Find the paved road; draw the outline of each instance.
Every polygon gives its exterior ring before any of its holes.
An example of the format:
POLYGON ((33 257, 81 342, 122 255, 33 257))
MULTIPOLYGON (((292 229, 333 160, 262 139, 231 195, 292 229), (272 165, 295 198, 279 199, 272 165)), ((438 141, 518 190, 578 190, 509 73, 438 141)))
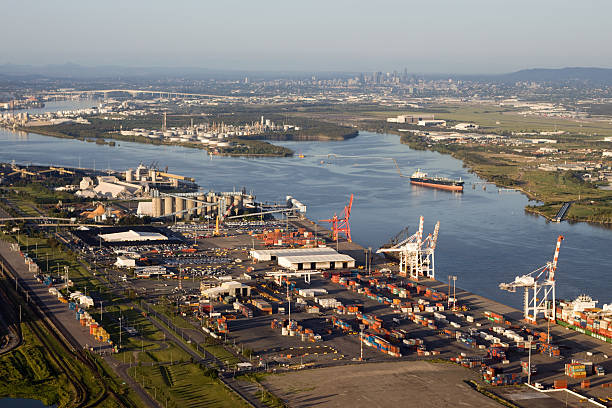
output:
POLYGON ((108 365, 122 378, 124 382, 132 388, 149 407, 161 407, 161 405, 148 394, 127 372, 130 365, 128 364, 119 363, 116 359, 110 356, 105 356, 104 358, 108 365))

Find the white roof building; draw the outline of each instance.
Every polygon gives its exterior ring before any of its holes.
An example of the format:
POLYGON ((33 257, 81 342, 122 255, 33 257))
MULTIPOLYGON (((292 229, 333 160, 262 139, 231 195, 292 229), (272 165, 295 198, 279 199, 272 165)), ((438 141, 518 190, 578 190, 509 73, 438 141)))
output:
POLYGON ((351 268, 355 267, 355 260, 350 256, 338 253, 335 249, 328 247, 321 247, 317 248, 280 249, 262 250, 253 250, 249 253, 253 259, 257 261, 264 261, 277 260, 279 266, 296 271, 303 270, 311 270, 318 269, 322 270, 351 268))
POLYGON ((319 247, 317 248, 309 248, 287 249, 254 250, 250 251, 250 255, 254 260, 259 261, 264 261, 277 260, 281 256, 298 256, 315 255, 334 254, 338 254, 333 248, 327 247, 319 247))
POLYGON ((251 292, 251 287, 236 281, 231 281, 227 282, 224 282, 219 286, 201 290, 201 296, 207 298, 215 298, 219 296, 225 296, 227 295, 236 297, 245 296, 250 296, 251 292))
POLYGON ((103 234, 98 235, 103 241, 108 242, 138 241, 165 241, 169 239, 162 234, 153 232, 139 231, 130 230, 128 231, 115 233, 103 234))
POLYGON ((298 271, 301 270, 312 270, 317 269, 321 270, 355 268, 355 260, 351 257, 347 255, 337 253, 335 254, 307 255, 297 256, 278 256, 278 265, 285 268, 298 271))
POLYGON ((115 265, 119 267, 135 267, 136 263, 135 259, 127 257, 128 256, 118 256, 115 265))

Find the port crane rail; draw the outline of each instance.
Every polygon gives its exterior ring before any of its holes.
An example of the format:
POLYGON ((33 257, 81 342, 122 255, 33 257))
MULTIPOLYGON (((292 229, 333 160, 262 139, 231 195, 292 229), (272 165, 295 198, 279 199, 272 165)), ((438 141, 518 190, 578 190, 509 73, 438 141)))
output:
POLYGON ((547 319, 554 321, 556 318, 556 308, 555 273, 557 268, 558 258, 561 243, 564 237, 559 235, 557 241, 555 250, 553 260, 548 262, 543 266, 525 275, 517 276, 513 282, 507 283, 500 283, 499 288, 510 292, 516 292, 517 288, 524 288, 524 320, 535 323, 540 312, 547 319), (532 289, 533 295, 529 294, 532 289))

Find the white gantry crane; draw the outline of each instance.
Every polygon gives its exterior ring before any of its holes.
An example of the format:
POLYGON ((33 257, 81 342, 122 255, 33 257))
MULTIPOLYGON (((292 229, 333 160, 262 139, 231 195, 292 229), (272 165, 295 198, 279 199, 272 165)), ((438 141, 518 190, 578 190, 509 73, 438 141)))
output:
POLYGON ((498 288, 512 292, 516 292, 516 288, 524 288, 524 319, 531 322, 535 323, 539 313, 549 320, 555 320, 556 314, 555 272, 557 268, 558 258, 561 243, 564 237, 560 235, 557 241, 556 247, 552 261, 528 274, 516 277, 514 281, 510 283, 501 283, 498 288), (528 293, 532 290, 533 294, 528 293))
POLYGON ((423 240, 423 233, 424 219, 422 215, 419 220, 419 227, 417 232, 404 240, 388 248, 380 248, 376 253, 396 253, 399 257, 399 274, 402 276, 408 276, 413 279, 417 280, 421 277, 427 277, 435 280, 435 267, 434 256, 439 230, 439 221, 436 223, 433 234, 430 234, 423 240))

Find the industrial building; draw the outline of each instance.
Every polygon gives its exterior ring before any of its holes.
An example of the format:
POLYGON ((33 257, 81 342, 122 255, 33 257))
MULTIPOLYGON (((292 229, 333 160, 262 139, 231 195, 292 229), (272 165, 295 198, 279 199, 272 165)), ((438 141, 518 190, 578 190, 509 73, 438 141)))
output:
POLYGON ((285 249, 285 248, 261 250, 262 249, 255 249, 250 251, 251 258, 255 261, 272 261, 276 260, 281 256, 304 256, 327 255, 331 255, 338 254, 337 251, 329 247, 319 247, 317 248, 311 248, 285 249))
POLYGON ((421 121, 426 120, 434 120, 434 115, 399 115, 396 117, 387 118, 387 122, 389 123, 412 124, 416 124, 421 121))
POLYGON ((138 215, 142 216, 147 215, 157 218, 170 216, 179 219, 199 217, 215 218, 218 216, 222 218, 233 215, 237 215, 246 209, 251 208, 255 208, 254 203, 254 197, 243 192, 209 192, 207 193, 189 193, 163 194, 152 199, 150 203, 146 202, 139 202, 138 215))
POLYGON ((229 282, 224 282, 219 286, 214 287, 210 288, 205 288, 201 287, 201 296, 205 298, 216 298, 220 296, 247 297, 251 295, 251 287, 236 281, 227 281, 229 282))
POLYGON ((128 227, 104 227, 100 228, 86 227, 82 227, 74 231, 73 234, 89 247, 92 248, 104 246, 107 247, 113 247, 145 245, 172 245, 184 243, 182 239, 171 231, 163 227, 143 226, 130 226, 128 227))
POLYGON ((417 126, 436 126, 445 127, 446 125, 446 121, 444 120, 435 120, 431 119, 433 120, 419 120, 417 124, 419 125, 417 126))
POLYGON ((79 196, 91 198, 97 197, 102 198, 132 198, 136 196, 145 195, 149 193, 149 186, 129 183, 120 180, 114 176, 99 176, 96 178, 97 186, 91 177, 84 177, 79 184, 79 190, 75 194, 79 196))
POLYGON ((100 239, 106 242, 125 242, 136 241, 140 242, 145 241, 167 241, 168 239, 165 235, 156 232, 140 231, 135 231, 131 229, 123 232, 112 233, 106 234, 99 234, 100 239))
POLYGON ((118 256, 116 262, 115 261, 115 266, 121 267, 125 267, 127 268, 136 266, 136 260, 122 255, 123 256, 118 256))
POLYGON ((301 270, 317 269, 326 270, 353 268, 355 267, 355 261, 352 257, 339 253, 332 248, 326 247, 321 247, 317 248, 282 249, 272 250, 251 250, 251 257, 257 261, 270 261, 277 260, 279 266, 296 271, 301 270))

